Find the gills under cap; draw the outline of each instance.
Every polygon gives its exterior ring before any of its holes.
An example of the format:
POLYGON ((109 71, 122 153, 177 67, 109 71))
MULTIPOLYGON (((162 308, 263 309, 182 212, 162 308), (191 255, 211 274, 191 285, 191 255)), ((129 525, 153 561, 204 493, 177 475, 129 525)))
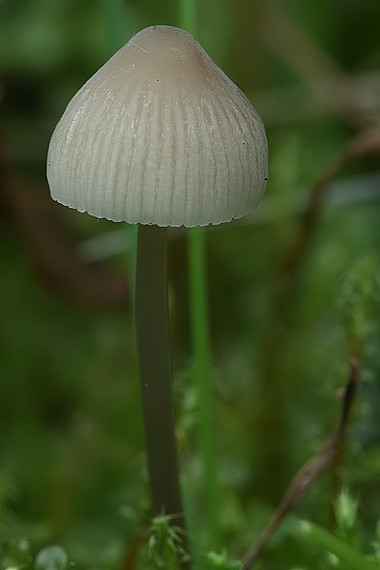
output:
POLYGON ((241 90, 216 66, 196 40, 183 30, 167 26, 153 26, 139 32, 90 78, 69 103, 51 138, 48 155, 47 175, 52 197, 60 203, 100 218, 161 226, 189 226, 216 224, 244 216, 257 205, 266 186, 267 174, 267 141, 261 119, 241 90))

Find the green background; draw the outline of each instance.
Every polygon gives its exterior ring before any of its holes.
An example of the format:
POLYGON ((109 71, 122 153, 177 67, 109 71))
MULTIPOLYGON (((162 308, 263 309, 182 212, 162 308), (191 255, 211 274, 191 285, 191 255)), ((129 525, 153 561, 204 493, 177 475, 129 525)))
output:
MULTIPOLYGON (((338 489, 344 484, 359 501, 360 548, 370 553, 380 509, 380 399, 379 300, 380 202, 379 145, 338 170, 301 257, 290 272, 283 261, 293 254, 305 205, 313 187, 335 155, 368 126, 376 130, 380 105, 380 3, 375 0, 285 0, 274 2, 240 0, 203 0, 198 8, 198 38, 214 60, 248 96, 266 123, 270 156, 270 181, 261 207, 245 220, 207 229, 207 248, 215 436, 221 492, 220 515, 224 544, 231 558, 242 558, 267 523, 295 472, 320 448, 338 422, 340 410, 337 392, 347 379, 350 355, 359 356, 362 382, 341 456, 313 487, 292 516, 307 518, 331 529, 338 489)), ((91 218, 51 203, 45 176, 45 159, 51 132, 71 97, 108 57, 137 31, 151 24, 179 25, 179 10, 176 1, 3 0, 0 6, 0 542, 7 545, 12 537, 27 536, 35 550, 53 542, 62 545, 80 568, 145 568, 137 554, 142 548, 141 537, 150 519, 133 323, 131 268, 133 241, 124 226, 91 218)), ((170 303, 178 437, 182 469, 200 538, 205 525, 197 438, 194 388, 190 372, 191 352, 189 335, 186 233, 181 230, 172 234, 169 250, 170 303)), ((281 570, 303 565, 307 568, 328 568, 331 560, 295 537, 286 523, 268 544, 258 568, 281 570)))

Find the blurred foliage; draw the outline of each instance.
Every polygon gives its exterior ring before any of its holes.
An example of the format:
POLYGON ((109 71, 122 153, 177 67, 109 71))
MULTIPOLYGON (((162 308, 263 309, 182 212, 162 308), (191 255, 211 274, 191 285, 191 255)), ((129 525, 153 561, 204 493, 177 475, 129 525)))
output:
MULTIPOLYGON (((379 152, 358 158, 336 174, 345 204, 334 203, 329 191, 304 256, 291 275, 284 274, 283 262, 297 238, 300 219, 311 188, 335 153, 366 125, 378 126, 379 92, 368 88, 367 75, 373 87, 379 85, 380 49, 378 30, 380 3, 376 0, 347 1, 339 0, 220 1, 203 0, 199 8, 199 38, 213 58, 251 98, 267 123, 270 152, 270 182, 261 208, 247 220, 208 230, 208 251, 218 469, 222 491, 220 514, 226 553, 204 553, 203 497, 199 490, 200 472, 194 411, 196 406, 190 370, 185 236, 174 233, 170 248, 171 309, 178 433, 186 498, 199 557, 211 568, 232 568, 256 540, 267 523, 294 473, 316 452, 337 421, 340 407, 335 394, 345 381, 351 354, 360 357, 362 386, 341 458, 316 482, 295 513, 309 522, 297 531, 290 520, 272 538, 256 566, 262 570, 345 568, 337 547, 354 548, 361 557, 362 548, 376 560, 379 541, 375 531, 380 511, 380 400, 379 301, 380 211, 379 192, 368 199, 371 176, 379 172, 379 152), (344 111, 338 93, 331 88, 332 106, 319 85, 342 79, 356 78, 353 98, 359 112, 344 111), (269 7, 289 18, 298 39, 288 35, 289 26, 263 39, 269 7), (299 48, 300 35, 313 45, 313 58, 299 48), (279 38, 289 43, 282 56, 271 48, 279 38), (286 293, 279 294, 279 283, 290 283, 286 293), (338 492, 347 487, 356 499, 338 492), (330 505, 341 504, 335 517, 330 505), (317 549, 325 551, 321 567, 317 549), (330 532, 334 520, 338 531, 330 532)), ((66 568, 74 560, 76 568, 106 569, 147 567, 143 548, 156 549, 165 532, 150 523, 131 300, 88 305, 61 293, 58 284, 45 279, 14 206, 9 207, 6 191, 0 194, 0 256, 2 263, 0 286, 0 568, 66 568)), ((178 10, 175 0, 162 3, 148 1, 3 0, 0 4, 0 145, 1 161, 0 186, 23 196, 49 196, 44 174, 49 135, 71 96, 116 48, 142 27, 156 23, 177 24, 178 10)), ((82 265, 88 264, 106 274, 126 274, 128 235, 120 229, 118 252, 90 263, 81 257, 77 245, 116 231, 113 224, 61 209, 60 215, 82 265)))
POLYGON ((145 547, 142 554, 142 563, 141 568, 162 568, 170 570, 176 570, 180 568, 180 561, 186 561, 190 558, 183 546, 183 530, 176 526, 168 515, 161 515, 153 518, 152 523, 147 531, 145 539, 145 547))
POLYGON ((370 542, 369 548, 371 552, 367 554, 363 548, 359 530, 359 523, 357 514, 357 501, 344 488, 338 498, 335 508, 337 527, 335 532, 328 531, 319 526, 306 521, 298 521, 293 531, 312 548, 314 544, 321 548, 323 553, 319 563, 319 568, 358 570, 376 570, 379 566, 380 559, 379 554, 378 532, 376 531, 376 539, 370 542))

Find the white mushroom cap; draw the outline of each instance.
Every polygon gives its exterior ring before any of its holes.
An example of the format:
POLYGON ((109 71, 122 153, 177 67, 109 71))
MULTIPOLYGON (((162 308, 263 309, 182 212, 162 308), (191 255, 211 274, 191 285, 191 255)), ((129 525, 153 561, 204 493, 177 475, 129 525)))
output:
POLYGON ((51 138, 48 155, 47 175, 52 197, 63 204, 99 218, 163 226, 189 226, 216 224, 244 216, 257 205, 266 186, 267 174, 267 141, 262 121, 244 94, 213 62, 196 40, 182 29, 166 26, 153 26, 139 32, 90 78, 69 103, 51 138))

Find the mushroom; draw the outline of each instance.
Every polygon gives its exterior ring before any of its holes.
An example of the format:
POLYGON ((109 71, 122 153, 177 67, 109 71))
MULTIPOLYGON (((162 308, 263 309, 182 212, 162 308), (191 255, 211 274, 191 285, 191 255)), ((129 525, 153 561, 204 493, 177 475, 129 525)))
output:
POLYGON ((244 216, 258 204, 267 182, 267 141, 262 121, 244 94, 215 64, 196 40, 181 29, 168 26, 152 26, 139 32, 90 78, 69 103, 51 138, 48 154, 47 175, 52 198, 65 205, 100 218, 139 224, 136 283, 136 326, 149 472, 155 513, 182 514, 178 476, 171 389, 170 346, 167 307, 167 226, 202 226, 222 223, 244 216))

